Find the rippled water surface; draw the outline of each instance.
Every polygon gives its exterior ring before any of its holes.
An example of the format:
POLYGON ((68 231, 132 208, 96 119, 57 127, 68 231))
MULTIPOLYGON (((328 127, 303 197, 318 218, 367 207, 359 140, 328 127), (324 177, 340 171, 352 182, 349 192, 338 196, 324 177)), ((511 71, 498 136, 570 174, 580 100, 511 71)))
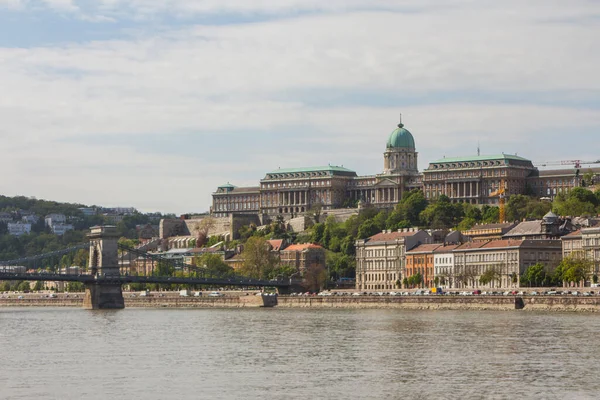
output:
POLYGON ((480 312, 372 310, 298 310, 288 309, 196 310, 128 309, 114 312, 65 309, 0 309, 0 399, 7 399, 275 399, 314 399, 489 398, 600 399, 600 380, 597 375, 600 344, 600 316, 589 314, 568 314, 520 312, 480 312))

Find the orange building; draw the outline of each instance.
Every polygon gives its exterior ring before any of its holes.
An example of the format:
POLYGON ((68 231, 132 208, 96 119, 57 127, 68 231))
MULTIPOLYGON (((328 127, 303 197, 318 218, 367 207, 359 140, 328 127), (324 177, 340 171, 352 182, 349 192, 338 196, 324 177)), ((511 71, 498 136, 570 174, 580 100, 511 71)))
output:
POLYGON ((442 244, 422 244, 406 252, 406 270, 405 277, 408 278, 418 273, 420 273, 423 278, 422 285, 424 287, 430 287, 434 286, 434 251, 439 248, 442 244))
POLYGON ((280 260, 281 264, 291 266, 302 272, 310 268, 326 268, 326 256, 325 249, 319 245, 308 243, 306 244, 295 244, 289 246, 280 252, 280 260))

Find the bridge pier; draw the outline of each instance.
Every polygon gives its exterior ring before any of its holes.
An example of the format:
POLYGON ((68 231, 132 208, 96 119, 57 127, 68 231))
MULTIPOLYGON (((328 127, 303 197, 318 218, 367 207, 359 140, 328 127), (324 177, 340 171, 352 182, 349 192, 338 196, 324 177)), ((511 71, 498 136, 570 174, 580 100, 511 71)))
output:
POLYGON ((115 226, 94 226, 88 235, 90 239, 89 266, 91 270, 91 274, 95 277, 95 281, 90 283, 86 283, 86 287, 83 308, 90 309, 121 309, 125 308, 121 285, 115 282, 110 278, 118 278, 120 274, 118 262, 118 234, 115 226))
POLYGON ((92 283, 90 284, 86 284, 85 293, 83 304, 83 308, 88 309, 121 309, 125 308, 121 285, 119 284, 92 283))

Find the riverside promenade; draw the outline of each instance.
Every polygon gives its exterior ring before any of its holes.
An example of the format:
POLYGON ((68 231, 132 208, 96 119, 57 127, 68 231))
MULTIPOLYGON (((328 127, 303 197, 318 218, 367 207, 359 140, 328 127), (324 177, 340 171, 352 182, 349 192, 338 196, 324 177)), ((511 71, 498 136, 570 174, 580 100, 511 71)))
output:
MULTIPOLYGON (((125 297, 126 306, 137 308, 245 308, 266 307, 316 309, 395 309, 418 310, 489 310, 521 312, 526 311, 596 312, 600 312, 600 296, 574 296, 570 295, 536 296, 438 296, 434 295, 418 296, 281 296, 228 295, 223 297, 181 297, 174 294, 170 296, 125 297), (522 308, 516 305, 522 300, 522 308)), ((0 307, 81 307, 84 296, 60 296, 56 298, 41 298, 37 296, 18 296, 12 295, 11 298, 0 298, 0 307)))

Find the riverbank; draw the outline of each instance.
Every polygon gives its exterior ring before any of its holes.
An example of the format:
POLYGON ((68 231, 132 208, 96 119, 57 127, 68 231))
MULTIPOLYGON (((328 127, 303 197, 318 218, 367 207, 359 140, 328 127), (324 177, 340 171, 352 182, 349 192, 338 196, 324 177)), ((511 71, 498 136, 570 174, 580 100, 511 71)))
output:
MULTIPOLYGON (((212 297, 187 297, 170 296, 166 297, 125 297, 125 308, 251 308, 262 307, 330 309, 395 309, 418 310, 461 310, 534 311, 586 312, 600 312, 600 297, 562 296, 526 296, 522 297, 506 296, 334 296, 238 296, 212 297), (518 310, 517 299, 522 299, 523 308, 518 310)), ((83 296, 76 297, 42 298, 26 297, 22 299, 14 298, 0 298, 0 307, 83 307, 83 296)))
MULTIPOLYGON (((235 296, 213 297, 181 297, 177 296, 159 297, 149 297, 124 297, 125 308, 224 308, 271 307, 276 305, 277 296, 235 296)), ((20 298, 16 297, 8 298, 0 298, 0 307, 83 307, 83 294, 77 297, 37 298, 32 296, 20 298)))
POLYGON ((333 296, 321 297, 317 296, 313 297, 309 296, 292 297, 280 296, 278 300, 278 308, 316 308, 389 309, 430 310, 486 310, 509 311, 550 311, 573 312, 600 312, 600 297, 556 296, 527 296, 523 297, 507 296, 397 296, 345 296, 337 297, 333 296), (518 304, 521 298, 523 309, 518 304))

